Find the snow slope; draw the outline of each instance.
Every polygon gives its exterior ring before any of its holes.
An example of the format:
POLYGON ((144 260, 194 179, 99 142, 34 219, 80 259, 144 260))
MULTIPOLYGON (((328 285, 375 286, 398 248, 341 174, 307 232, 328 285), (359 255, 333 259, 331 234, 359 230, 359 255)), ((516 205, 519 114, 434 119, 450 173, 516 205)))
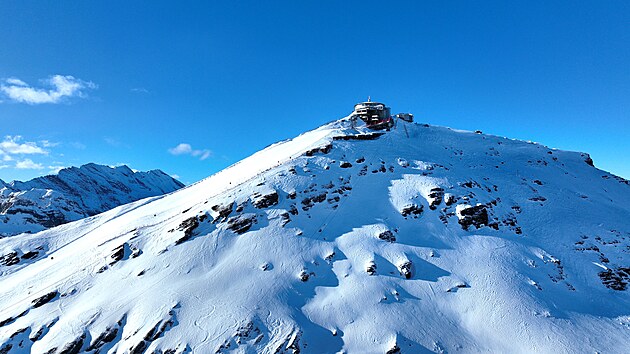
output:
POLYGON ((0 353, 202 353, 225 352, 249 353, 542 352, 627 352, 630 347, 630 295, 627 289, 630 261, 630 187, 625 180, 590 166, 588 155, 550 149, 542 145, 433 126, 403 123, 379 136, 341 119, 289 140, 277 143, 202 181, 171 194, 130 203, 104 213, 31 235, 25 234, 0 241, 0 353))
POLYGON ((78 220, 136 200, 171 192, 183 187, 183 184, 159 170, 144 172, 135 172, 126 166, 112 167, 90 163, 82 166, 62 169, 58 174, 39 177, 26 182, 14 181, 8 184, 0 180, 0 236, 13 235, 25 232, 36 232, 68 222, 78 220))

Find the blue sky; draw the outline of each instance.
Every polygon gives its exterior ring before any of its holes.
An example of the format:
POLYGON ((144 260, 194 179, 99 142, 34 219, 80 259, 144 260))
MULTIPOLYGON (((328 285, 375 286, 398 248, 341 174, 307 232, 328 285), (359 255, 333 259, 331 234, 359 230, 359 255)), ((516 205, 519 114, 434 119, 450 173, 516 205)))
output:
POLYGON ((412 111, 418 121, 539 142, 552 147, 589 152, 598 167, 630 179, 630 1, 411 1, 389 2, 365 1, 200 1, 196 2, 64 1, 1 1, 0 12, 0 180, 28 179, 65 166, 94 162, 113 165, 123 163, 140 170, 159 168, 189 183, 201 179, 274 142, 291 137, 349 113, 355 103, 369 96, 389 104, 394 112, 412 111))

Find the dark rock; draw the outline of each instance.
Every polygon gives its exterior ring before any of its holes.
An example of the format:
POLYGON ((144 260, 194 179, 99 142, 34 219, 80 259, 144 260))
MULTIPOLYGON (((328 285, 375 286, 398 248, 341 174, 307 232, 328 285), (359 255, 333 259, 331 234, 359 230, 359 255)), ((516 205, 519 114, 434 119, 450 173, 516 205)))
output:
POLYGON ((355 160, 357 161, 354 162, 358 163, 362 163, 365 162, 365 158, 363 157, 361 157, 355 160))
POLYGON ((419 206, 415 204, 410 204, 402 208, 401 213, 402 216, 405 217, 409 215, 419 215, 423 212, 423 206, 419 206))
POLYGON ((112 258, 112 263, 110 264, 113 264, 123 259, 125 254, 125 250, 128 246, 125 242, 124 244, 119 246, 114 249, 112 254, 111 254, 110 258, 112 258))
POLYGON ((335 203, 339 202, 340 201, 340 197, 338 196, 334 196, 332 197, 327 199, 328 203, 332 204, 335 203))
POLYGON ((281 226, 283 226, 283 227, 291 221, 291 220, 290 216, 288 212, 283 212, 280 216, 282 222, 281 226))
POLYGON ((437 207, 437 205, 441 204, 442 201, 444 196, 444 189, 442 188, 436 187, 438 188, 433 188, 430 190, 429 197, 431 200, 429 207, 431 210, 435 210, 437 207))
POLYGON ((38 331, 30 336, 29 339, 33 342, 37 341, 42 338, 43 335, 45 330, 47 330, 47 327, 43 326, 41 327, 40 327, 38 331))
POLYGON ((26 313, 25 311, 24 313, 15 317, 10 317, 4 320, 0 321, 0 327, 2 327, 14 321, 22 315, 26 313))
POLYGON ((256 221, 256 214, 244 214, 232 217, 227 221, 227 229, 231 230, 238 234, 242 234, 248 231, 251 227, 256 221))
POLYGON ((594 167, 594 163, 592 159, 589 154, 582 154, 582 157, 584 157, 584 160, 587 165, 594 167))
POLYGON ((151 342, 159 338, 165 333, 167 329, 171 327, 174 323, 172 319, 168 319, 170 320, 162 321, 158 322, 150 331, 145 334, 144 339, 146 341, 151 342))
POLYGON ((148 345, 147 344, 145 341, 141 341, 135 346, 130 349, 129 354, 140 354, 144 352, 148 345))
POLYGON ((412 266, 412 262, 410 261, 405 261, 405 262, 399 265, 399 270, 401 275, 405 277, 406 279, 410 279, 412 276, 412 272, 411 270, 412 266))
POLYGON ((0 265, 10 266, 19 263, 20 260, 18 256, 17 257, 17 252, 14 251, 9 253, 2 256, 0 256, 0 265))
POLYGON ((388 230, 387 230, 378 234, 377 237, 382 240, 384 240, 390 242, 395 242, 396 240, 396 238, 392 231, 388 230))
POLYGON ((339 168, 348 168, 352 167, 352 164, 349 162, 345 161, 341 161, 339 166, 341 167, 339 168))
POLYGON ((312 197, 311 200, 311 201, 316 203, 320 203, 326 200, 327 193, 325 192, 322 193, 312 197))
POLYGON ((234 206, 234 202, 233 202, 226 205, 220 205, 220 204, 212 206, 211 210, 218 213, 217 217, 214 218, 213 223, 221 222, 226 220, 229 216, 231 213, 234 206))
POLYGON ((295 191, 293 191, 287 194, 287 199, 292 199, 292 200, 296 198, 297 194, 295 191))
POLYGON ((12 349, 13 345, 9 343, 6 343, 0 347, 0 354, 7 354, 12 349))
POLYGON ((623 291, 627 289, 628 282, 630 281, 630 267, 620 267, 616 269, 608 269, 604 271, 598 273, 599 276, 603 284, 607 287, 611 289, 619 291, 623 291))
POLYGON ((469 226, 473 225, 477 228, 488 224, 488 214, 485 205, 478 205, 476 206, 471 206, 460 211, 461 216, 458 221, 464 230, 468 230, 469 226))
POLYGON ((366 268, 366 270, 367 274, 371 275, 375 275, 376 273, 377 267, 375 263, 373 262, 369 262, 366 268))
POLYGON ((106 344, 112 342, 117 336, 119 329, 118 327, 107 327, 104 332, 100 334, 86 350, 87 352, 100 348, 106 344))
POLYGON ((545 197, 541 196, 537 196, 535 197, 529 198, 529 200, 534 201, 538 201, 543 202, 547 200, 545 197))
POLYGON ((194 231, 199 225, 199 221, 197 215, 184 220, 178 227, 178 230, 184 231, 184 236, 179 239, 175 241, 175 245, 178 245, 187 241, 193 236, 194 231))
POLYGON ((312 156, 316 153, 320 153, 325 154, 329 153, 332 149, 333 148, 332 144, 328 144, 328 145, 322 147, 318 147, 307 151, 305 153, 306 156, 312 156))
POLYGON ((31 259, 36 258, 39 254, 39 252, 35 251, 29 251, 25 253, 20 257, 23 259, 31 259))
POLYGON ((333 140, 347 140, 345 141, 352 140, 375 140, 377 139, 385 133, 369 133, 367 134, 347 135, 341 136, 337 136, 333 137, 333 140))
POLYGON ((258 194, 253 195, 252 198, 252 205, 257 208, 260 209, 268 208, 269 207, 278 204, 279 197, 277 192, 275 191, 274 191, 264 195, 258 194))
POLYGON ((80 351, 83 345, 86 336, 85 333, 73 341, 67 344, 63 347, 59 353, 60 354, 78 354, 80 351))
POLYGON ((448 292, 456 292, 457 289, 466 288, 470 287, 469 286, 469 285, 463 282, 459 282, 455 284, 456 285, 446 290, 448 292))
POLYGON ((310 276, 310 274, 304 270, 303 270, 299 273, 298 278, 303 282, 305 282, 309 280, 310 276))
POLYGON ((10 338, 13 338, 20 334, 25 332, 25 331, 30 328, 26 327, 24 328, 18 329, 17 331, 12 334, 11 334, 10 338))
POLYGON ((57 292, 59 291, 53 291, 36 299, 32 301, 33 307, 33 308, 37 308, 42 306, 54 299, 59 293, 57 292))

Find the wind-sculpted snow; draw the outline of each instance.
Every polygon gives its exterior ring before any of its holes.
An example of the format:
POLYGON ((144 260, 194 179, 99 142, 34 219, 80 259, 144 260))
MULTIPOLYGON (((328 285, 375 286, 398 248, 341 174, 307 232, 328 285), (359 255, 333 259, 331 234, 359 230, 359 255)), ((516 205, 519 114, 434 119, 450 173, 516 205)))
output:
POLYGON ((72 167, 61 170, 58 174, 41 177, 25 182, 16 181, 6 184, 0 181, 0 237, 25 232, 35 232, 106 211, 114 207, 137 200, 164 194, 183 188, 183 184, 159 170, 144 172, 134 172, 126 166, 112 167, 94 164, 87 164, 80 167, 72 167))
POLYGON ((626 181, 590 166, 586 155, 498 137, 408 123, 377 137, 360 127, 353 130, 345 118, 266 149, 198 183, 168 195, 127 204, 104 213, 32 235, 25 234, 0 240, 0 353, 215 353, 301 353, 542 352, 623 352, 630 348, 630 296, 627 288, 630 245, 629 207, 630 189, 626 181))

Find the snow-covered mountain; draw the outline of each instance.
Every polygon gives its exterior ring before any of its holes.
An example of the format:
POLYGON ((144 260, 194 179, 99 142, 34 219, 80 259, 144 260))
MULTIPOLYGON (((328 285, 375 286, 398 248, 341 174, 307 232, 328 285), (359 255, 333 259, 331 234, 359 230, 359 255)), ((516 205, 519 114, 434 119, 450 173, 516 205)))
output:
POLYGON ((560 353, 585 352, 621 353, 630 349, 630 214, 628 181, 594 167, 587 154, 556 150, 534 143, 439 127, 401 122, 391 132, 372 132, 341 119, 287 141, 279 142, 202 181, 173 193, 127 204, 104 213, 35 234, 0 239, 0 353, 217 353, 308 353, 537 352, 560 353))
POLYGON ((14 235, 24 232, 35 232, 94 215, 121 205, 141 199, 171 192, 183 187, 183 184, 159 170, 144 172, 135 172, 126 166, 112 167, 90 163, 82 166, 62 169, 58 174, 39 177, 25 182, 15 181, 7 184, 0 179, 0 236, 14 235))

